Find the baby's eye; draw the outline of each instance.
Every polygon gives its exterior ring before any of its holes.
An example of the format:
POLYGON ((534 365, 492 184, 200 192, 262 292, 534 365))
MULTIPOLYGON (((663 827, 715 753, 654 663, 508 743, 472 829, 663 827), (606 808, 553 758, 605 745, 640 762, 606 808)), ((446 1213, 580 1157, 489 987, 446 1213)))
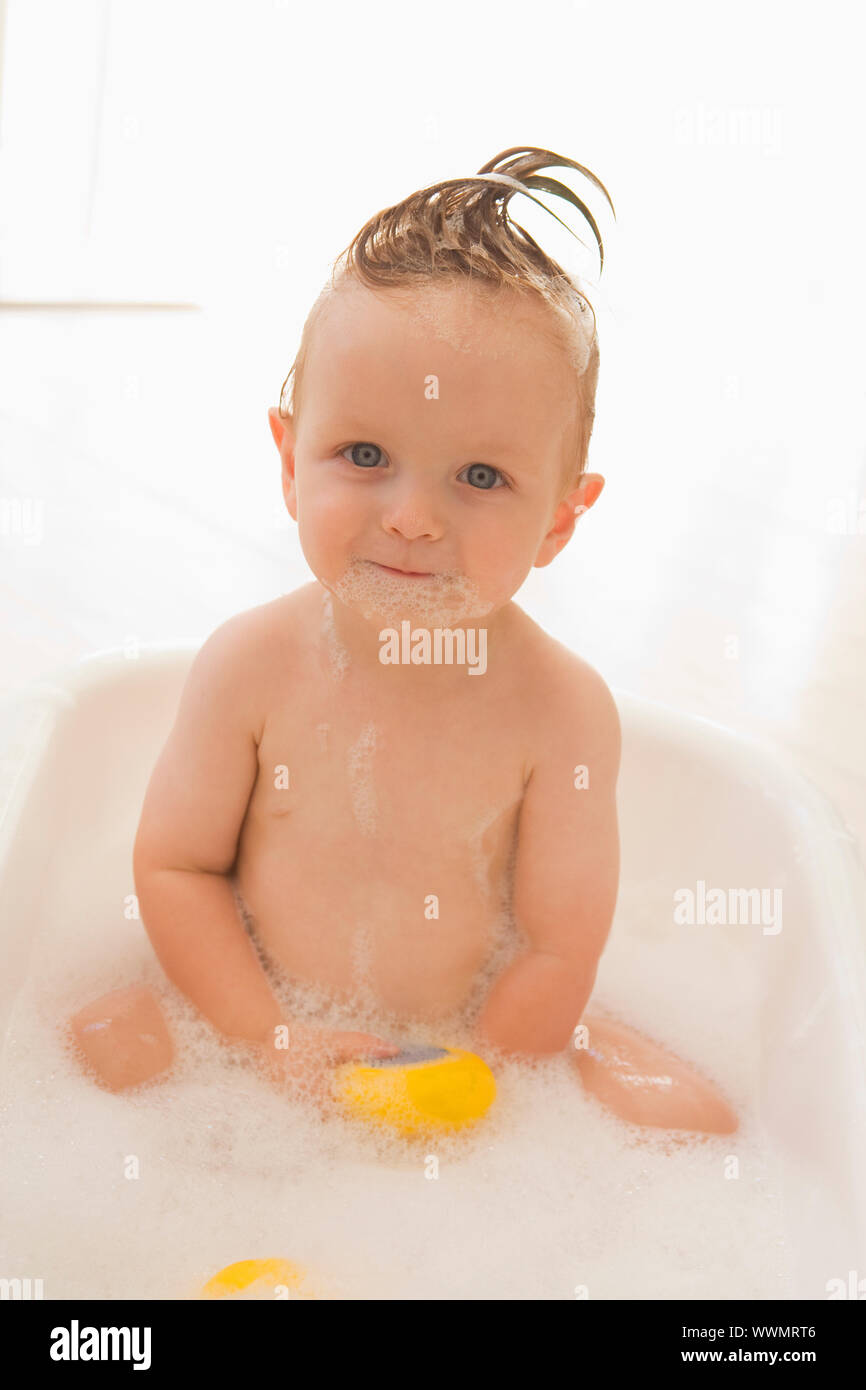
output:
POLYGON ((468 476, 468 480, 474 488, 489 490, 497 486, 507 486, 503 475, 496 469, 491 466, 478 463, 469 465, 464 471, 468 476))
POLYGON ((351 461, 361 468, 374 468, 384 456, 379 446, 368 442, 360 442, 346 448, 341 452, 344 457, 351 451, 351 461))

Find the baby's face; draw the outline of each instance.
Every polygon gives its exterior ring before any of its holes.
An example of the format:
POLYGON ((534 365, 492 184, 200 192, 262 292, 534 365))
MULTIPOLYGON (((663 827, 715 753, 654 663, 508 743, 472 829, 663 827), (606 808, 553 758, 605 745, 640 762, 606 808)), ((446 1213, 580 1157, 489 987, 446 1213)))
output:
POLYGON ((544 306, 505 291, 491 301, 445 286, 406 293, 375 293, 353 282, 337 291, 315 327, 304 373, 297 431, 290 419, 280 439, 286 504, 298 523, 301 546, 314 575, 341 599, 368 616, 454 622, 495 612, 518 590, 532 565, 548 563, 572 533, 575 505, 587 505, 586 483, 562 500, 567 450, 574 441, 574 387, 566 360, 547 339, 544 306))

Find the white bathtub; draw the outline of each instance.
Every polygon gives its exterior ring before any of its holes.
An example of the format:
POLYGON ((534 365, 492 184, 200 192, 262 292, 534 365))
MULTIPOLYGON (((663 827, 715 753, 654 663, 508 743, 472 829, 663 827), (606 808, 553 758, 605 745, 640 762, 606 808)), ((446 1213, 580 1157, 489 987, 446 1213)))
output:
MULTIPOLYGON (((817 1299, 866 1276, 866 880, 854 841, 822 794, 764 747, 712 723, 616 692, 624 729, 620 798, 623 889, 616 914, 629 912, 629 883, 649 884, 661 921, 672 918, 671 887, 782 887, 784 896, 783 930, 774 933, 754 924, 727 927, 728 941, 760 998, 760 1046, 749 1052, 750 1083, 783 1199, 786 1237, 793 1260, 793 1297, 817 1299)), ((171 723, 194 648, 145 648, 131 660, 121 651, 98 653, 7 700, 0 714, 0 790, 5 804, 0 811, 0 1037, 5 1048, 11 1011, 41 935, 61 919, 80 938, 83 957, 110 949, 95 923, 120 920, 119 906, 133 891, 131 852, 144 786, 171 723)), ((713 981, 702 980, 703 996, 690 1011, 710 1039, 713 981)), ((116 950, 149 952, 140 923, 116 950)), ((721 928, 680 927, 684 951, 692 934, 721 928)), ((681 1004, 681 1020, 689 1018, 689 1000, 681 1004)))

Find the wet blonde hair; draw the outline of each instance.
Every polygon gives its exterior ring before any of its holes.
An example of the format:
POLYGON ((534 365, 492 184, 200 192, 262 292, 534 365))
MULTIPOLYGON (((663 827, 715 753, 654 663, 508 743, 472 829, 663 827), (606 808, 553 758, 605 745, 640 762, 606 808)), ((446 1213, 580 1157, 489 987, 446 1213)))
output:
POLYGON ((615 215, 609 193, 591 170, 550 150, 517 146, 500 153, 471 177, 442 180, 373 215, 335 260, 330 278, 306 318, 297 355, 281 388, 279 413, 299 419, 304 371, 314 328, 334 292, 350 281, 374 290, 403 290, 432 285, 460 285, 493 293, 507 289, 541 300, 550 310, 550 339, 566 355, 574 376, 576 391, 575 426, 567 456, 566 491, 575 485, 585 470, 594 420, 599 361, 596 315, 576 280, 542 250, 530 234, 510 218, 507 205, 515 192, 523 192, 561 221, 531 190, 542 191, 564 199, 580 211, 595 236, 602 270, 604 257, 601 234, 589 208, 569 187, 536 172, 549 166, 577 169, 602 191, 615 215))

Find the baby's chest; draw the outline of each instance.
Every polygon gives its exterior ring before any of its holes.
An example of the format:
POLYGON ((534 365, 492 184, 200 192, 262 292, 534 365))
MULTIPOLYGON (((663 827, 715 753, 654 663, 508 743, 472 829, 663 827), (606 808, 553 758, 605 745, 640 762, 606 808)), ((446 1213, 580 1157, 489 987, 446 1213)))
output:
POLYGON ((309 716, 305 721, 270 721, 259 749, 259 772, 247 815, 248 826, 264 843, 281 846, 285 854, 315 857, 339 852, 344 858, 357 856, 368 868, 381 860, 393 873, 398 863, 405 869, 462 864, 466 859, 491 858, 508 847, 524 788, 523 765, 518 754, 490 730, 431 722, 343 716, 333 712, 330 717, 309 716))

